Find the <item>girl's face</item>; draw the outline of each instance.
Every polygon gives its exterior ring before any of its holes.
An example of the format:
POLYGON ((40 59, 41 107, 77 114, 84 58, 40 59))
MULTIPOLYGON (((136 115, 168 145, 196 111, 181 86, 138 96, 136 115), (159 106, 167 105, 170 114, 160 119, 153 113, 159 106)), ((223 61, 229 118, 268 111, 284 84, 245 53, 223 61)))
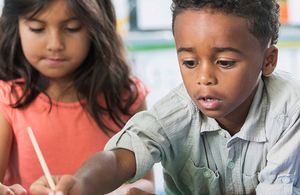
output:
POLYGON ((263 63, 265 62, 264 53, 261 48, 260 43, 249 31, 245 20, 241 18, 216 12, 213 13, 208 10, 200 11, 186 11, 179 14, 176 18, 174 25, 174 35, 180 68, 182 77, 187 90, 191 98, 201 111, 206 115, 216 119, 222 126, 229 121, 233 121, 240 125, 246 117, 257 87, 262 71, 263 63))
POLYGON ((30 13, 24 17, 19 19, 19 31, 23 53, 30 64, 40 72, 51 79, 64 79, 68 80, 71 78, 72 74, 84 61, 90 49, 91 41, 88 30, 76 16, 74 12, 68 8, 67 2, 64 0, 55 0, 32 18, 29 17, 35 12, 30 13))

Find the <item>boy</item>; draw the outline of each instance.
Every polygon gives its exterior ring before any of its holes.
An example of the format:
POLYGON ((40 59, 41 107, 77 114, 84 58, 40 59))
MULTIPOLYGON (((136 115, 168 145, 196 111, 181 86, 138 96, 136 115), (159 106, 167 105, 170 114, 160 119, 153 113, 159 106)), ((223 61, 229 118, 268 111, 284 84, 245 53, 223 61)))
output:
MULTIPOLYGON (((106 146, 107 152, 97 153, 84 163, 74 176, 61 176, 55 189, 72 194, 91 194, 106 193, 127 181, 135 181, 147 173, 156 162, 161 162, 164 168, 165 194, 300 194, 299 176, 300 126, 300 83, 292 78, 290 74, 280 71, 273 72, 277 64, 278 50, 276 46, 279 25, 279 6, 277 0, 173 0, 173 30, 180 68, 184 84, 175 89, 153 107, 150 111, 137 114, 131 119, 120 133, 113 137, 106 146)), ((32 186, 32 192, 38 194, 48 192, 38 184, 47 185, 43 177, 32 186)))

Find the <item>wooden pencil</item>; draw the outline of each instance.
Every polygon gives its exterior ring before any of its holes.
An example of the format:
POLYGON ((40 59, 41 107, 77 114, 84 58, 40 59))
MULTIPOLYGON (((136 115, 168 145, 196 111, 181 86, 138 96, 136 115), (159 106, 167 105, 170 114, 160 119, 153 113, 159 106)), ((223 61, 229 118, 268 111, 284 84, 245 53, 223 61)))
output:
POLYGON ((47 180, 50 187, 53 191, 55 190, 55 186, 54 182, 52 178, 49 170, 42 154, 37 142, 33 133, 31 127, 27 127, 27 130, 32 143, 38 158, 45 175, 47 180))

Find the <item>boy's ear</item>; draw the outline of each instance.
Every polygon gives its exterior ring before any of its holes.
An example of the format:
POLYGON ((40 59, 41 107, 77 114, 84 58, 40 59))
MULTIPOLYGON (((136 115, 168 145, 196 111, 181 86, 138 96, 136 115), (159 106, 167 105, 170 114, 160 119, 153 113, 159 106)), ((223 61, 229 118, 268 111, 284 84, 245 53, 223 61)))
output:
POLYGON ((278 49, 276 45, 271 45, 270 47, 265 50, 263 65, 262 70, 262 74, 266 76, 270 75, 275 69, 276 65, 277 65, 278 55, 278 49))

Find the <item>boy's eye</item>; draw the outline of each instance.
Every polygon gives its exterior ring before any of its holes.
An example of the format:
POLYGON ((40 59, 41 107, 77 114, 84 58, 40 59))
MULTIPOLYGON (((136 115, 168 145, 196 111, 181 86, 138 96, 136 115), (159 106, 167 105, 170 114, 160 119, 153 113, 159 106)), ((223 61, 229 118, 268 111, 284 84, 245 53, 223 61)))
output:
POLYGON ((217 61, 217 65, 218 64, 224 67, 229 67, 234 65, 235 63, 235 61, 217 61))
POLYGON ((191 68, 197 65, 199 63, 196 61, 183 61, 183 65, 184 65, 191 68))
POLYGON ((33 28, 29 27, 30 31, 37 33, 41 33, 44 29, 45 28, 33 28))

